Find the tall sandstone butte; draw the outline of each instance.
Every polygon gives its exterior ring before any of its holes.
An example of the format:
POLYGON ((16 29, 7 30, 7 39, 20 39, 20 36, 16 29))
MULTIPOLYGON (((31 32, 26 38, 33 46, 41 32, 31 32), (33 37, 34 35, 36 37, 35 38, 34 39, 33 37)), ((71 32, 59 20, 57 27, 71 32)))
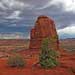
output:
POLYGON ((50 47, 56 50, 60 49, 59 48, 59 42, 57 34, 56 29, 54 22, 51 18, 49 18, 46 16, 42 16, 38 17, 38 18, 33 29, 31 30, 30 37, 30 43, 29 48, 32 49, 37 49, 35 50, 40 49, 41 45, 43 39, 48 37, 52 40, 54 41, 48 45, 50 46, 50 47))

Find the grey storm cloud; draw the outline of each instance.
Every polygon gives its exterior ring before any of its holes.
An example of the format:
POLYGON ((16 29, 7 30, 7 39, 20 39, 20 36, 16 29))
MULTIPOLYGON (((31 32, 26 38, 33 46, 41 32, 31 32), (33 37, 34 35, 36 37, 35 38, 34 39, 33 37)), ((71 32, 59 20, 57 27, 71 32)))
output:
POLYGON ((75 23, 75 12, 69 11, 65 11, 64 6, 61 2, 51 4, 53 3, 51 2, 56 0, 0 0, 0 24, 3 24, 4 22, 4 25, 11 26, 21 26, 19 25, 24 26, 28 26, 26 25, 31 26, 33 26, 36 19, 39 15, 46 15, 54 19, 56 24, 56 27, 59 29, 69 26, 74 25, 75 23))

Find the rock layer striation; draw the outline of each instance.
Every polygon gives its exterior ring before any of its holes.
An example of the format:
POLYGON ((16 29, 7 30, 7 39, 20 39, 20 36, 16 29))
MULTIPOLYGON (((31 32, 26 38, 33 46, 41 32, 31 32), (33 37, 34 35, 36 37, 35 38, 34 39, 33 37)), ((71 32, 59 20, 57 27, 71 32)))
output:
POLYGON ((31 30, 30 37, 30 43, 29 48, 32 49, 40 49, 42 41, 44 38, 48 38, 49 37, 51 41, 51 44, 49 44, 50 47, 57 50, 59 49, 59 43, 58 36, 56 30, 56 28, 54 22, 51 18, 49 18, 46 16, 42 16, 38 17, 38 18, 33 29, 31 30))

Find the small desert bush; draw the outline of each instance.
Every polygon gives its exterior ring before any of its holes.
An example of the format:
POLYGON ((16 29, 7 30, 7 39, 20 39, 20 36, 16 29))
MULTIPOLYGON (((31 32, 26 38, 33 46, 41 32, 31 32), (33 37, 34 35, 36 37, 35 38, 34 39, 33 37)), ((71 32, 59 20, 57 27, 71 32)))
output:
POLYGON ((41 48, 41 53, 39 58, 40 62, 39 60, 40 65, 44 68, 51 68, 56 66, 60 63, 57 61, 58 54, 59 55, 57 51, 56 50, 50 49, 48 45, 49 45, 49 39, 47 38, 45 38, 42 43, 41 48))
POLYGON ((8 65, 11 67, 24 67, 25 65, 25 61, 21 55, 17 54, 13 55, 8 57, 8 65))

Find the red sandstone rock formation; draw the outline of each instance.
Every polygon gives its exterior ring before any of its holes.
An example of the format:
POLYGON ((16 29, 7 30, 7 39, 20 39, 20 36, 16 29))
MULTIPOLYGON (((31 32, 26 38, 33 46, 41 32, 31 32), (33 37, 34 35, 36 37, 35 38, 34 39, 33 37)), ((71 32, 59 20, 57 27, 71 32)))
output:
POLYGON ((56 39, 55 40, 51 45, 50 43, 50 47, 53 46, 51 47, 57 50, 59 47, 59 43, 57 34, 55 25, 53 20, 52 19, 45 16, 40 16, 39 18, 38 16, 37 22, 36 20, 35 27, 31 30, 30 39, 30 44, 29 48, 32 49, 40 49, 41 43, 41 42, 44 38, 48 37, 52 39, 56 39))

